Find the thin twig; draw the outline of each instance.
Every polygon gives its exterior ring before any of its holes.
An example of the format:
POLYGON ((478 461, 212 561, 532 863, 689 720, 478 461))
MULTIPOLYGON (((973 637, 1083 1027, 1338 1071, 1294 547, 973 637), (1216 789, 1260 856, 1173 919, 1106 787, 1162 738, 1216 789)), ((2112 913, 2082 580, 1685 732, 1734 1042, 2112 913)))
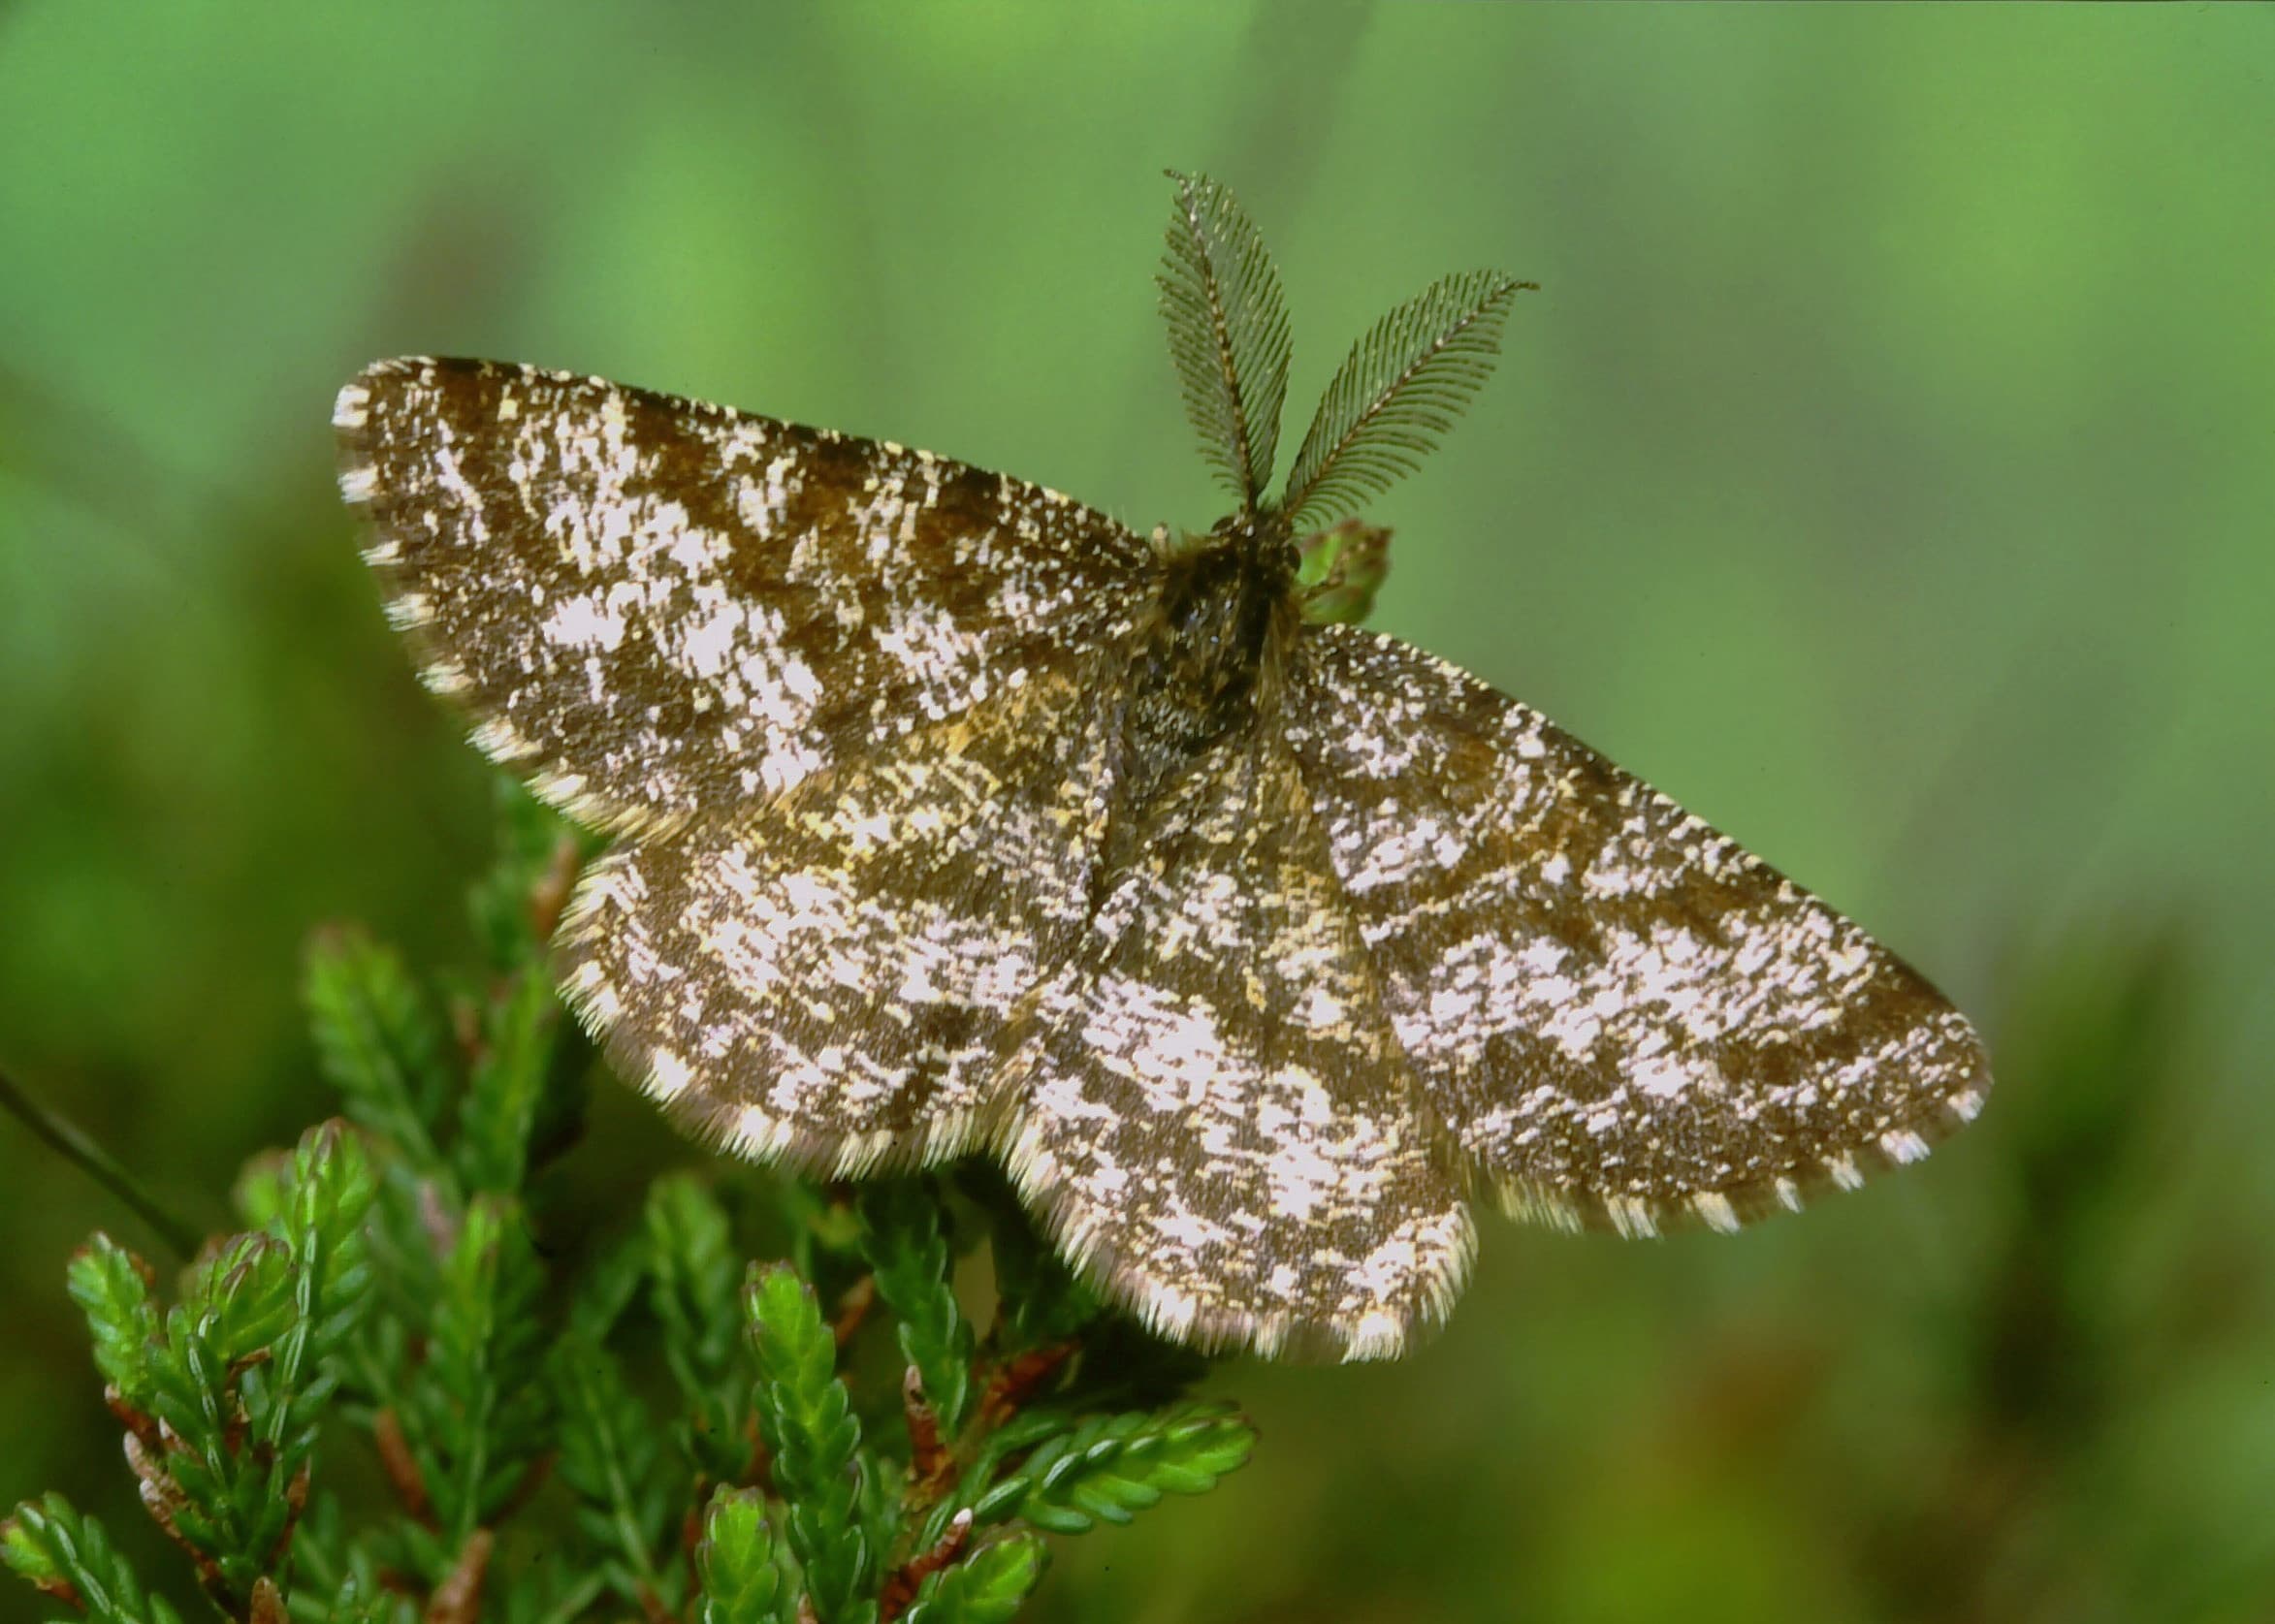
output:
POLYGON ((406 1513, 420 1523, 431 1528, 435 1526, 432 1503, 420 1467, 393 1407, 381 1407, 373 1417, 371 1426, 373 1440, 382 1467, 406 1513))
POLYGON ((912 1448, 910 1503, 920 1506, 935 1503, 953 1482, 958 1471, 953 1452, 942 1436, 938 1417, 924 1396, 919 1370, 913 1365, 908 1366, 903 1385, 904 1409, 912 1448))
POLYGON ((481 1595, 495 1544, 495 1536, 488 1528, 476 1527, 468 1537, 452 1571, 434 1590, 424 1612, 426 1624, 475 1624, 481 1613, 481 1595))
POLYGON ((970 1538, 974 1520, 972 1508, 960 1509, 940 1540, 928 1550, 909 1560, 887 1577, 881 1589, 879 1608, 880 1624, 891 1624, 913 1600, 925 1577, 959 1559, 970 1538))
POLYGON ((255 1581, 252 1591, 247 1624, 287 1624, 288 1615, 282 1596, 275 1582, 272 1577, 265 1576, 255 1581))
POLYGON ((127 1433, 137 1438, 146 1450, 157 1451, 163 1447, 158 1421, 154 1417, 130 1404, 114 1385, 106 1385, 104 1398, 107 1409, 127 1433))
POLYGON ((218 1563, 179 1527, 178 1514, 190 1503, 162 1463, 159 1453, 145 1449, 131 1433, 124 1440, 124 1451, 130 1467, 138 1481, 138 1492, 146 1511, 165 1535, 190 1557, 206 1594, 223 1612, 232 1614, 235 1598, 218 1563))
POLYGON ((575 835, 564 832, 556 842, 546 867, 533 883, 529 898, 529 919, 534 939, 542 944, 552 939, 570 895, 579 870, 580 844, 575 835))
POLYGON ((996 1368, 983 1394, 979 1408, 980 1426, 990 1431, 1003 1425, 1059 1372, 1080 1346, 1079 1338, 1071 1338, 1015 1355, 996 1368))
POLYGON ((702 1596, 702 1580, 700 1555, 710 1485, 707 1476, 699 1473, 694 1483, 694 1492, 682 1523, 681 1544, 689 1596, 693 1599, 702 1596))
POLYGON ((874 1275, 864 1274, 848 1289, 840 1299, 831 1326, 835 1343, 841 1351, 857 1332, 867 1316, 876 1299, 876 1284, 874 1275))
POLYGON ((183 1262, 194 1258, 202 1243, 199 1232, 150 1194, 143 1182, 75 1124, 31 1097, 10 1074, 0 1068, 0 1105, 23 1122, 36 1135, 131 1208, 183 1262))

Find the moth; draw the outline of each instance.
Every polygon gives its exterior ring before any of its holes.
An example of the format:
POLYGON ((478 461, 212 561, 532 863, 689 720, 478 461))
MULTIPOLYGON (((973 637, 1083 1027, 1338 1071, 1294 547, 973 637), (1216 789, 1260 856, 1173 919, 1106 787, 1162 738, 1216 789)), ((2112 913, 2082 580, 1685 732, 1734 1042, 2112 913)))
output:
POLYGON ((1562 1226, 1647 1235, 1679 1222, 1723 1228, 1923 1154, 1984 1102, 1988 1063, 1971 1025, 1920 976, 1842 916, 1526 707, 1423 651, 1350 623, 1381 570, 1383 530, 1325 524, 1408 470, 1482 383, 1522 283, 1490 271, 1447 278, 1382 319, 1335 374, 1275 500, 1270 487, 1290 348, 1277 272, 1248 216, 1206 177, 1178 177, 1161 295, 1185 405, 1236 506, 1206 532, 1137 531, 1056 492, 921 452, 529 366, 431 359, 379 362, 337 397, 342 493, 368 520, 366 557, 427 684, 472 718, 472 742, 569 816, 618 839, 582 878, 557 942, 563 994, 615 1064, 689 1130, 740 1154, 842 1178, 994 1152, 1070 1262, 1160 1334, 1209 1348, 1364 1358, 1394 1355, 1451 1310, 1474 1252, 1473 1201, 1562 1226))

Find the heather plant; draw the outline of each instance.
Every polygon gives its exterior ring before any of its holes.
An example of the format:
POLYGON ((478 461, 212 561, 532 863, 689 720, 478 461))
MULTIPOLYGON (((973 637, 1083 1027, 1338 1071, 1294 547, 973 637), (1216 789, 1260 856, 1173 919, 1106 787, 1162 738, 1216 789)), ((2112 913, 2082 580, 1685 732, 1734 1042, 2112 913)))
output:
MULTIPOLYGON (((595 1244, 559 1246, 547 1170, 579 1138, 593 1054, 554 1000, 543 949, 584 849, 579 838, 512 788, 503 792, 502 853, 472 898, 486 961, 475 975, 424 979, 360 931, 326 930, 310 945, 304 986, 316 1049, 341 1114, 247 1167, 233 1195, 242 1231, 208 1240, 169 1292, 148 1261, 100 1233, 72 1259, 68 1276, 141 1497, 220 1615, 249 1621, 565 1620, 592 1615, 724 1624, 976 1624, 1013 1617, 1044 1570, 1046 1540, 1129 1520, 1169 1493, 1202 1494, 1248 1457, 1254 1433, 1230 1406, 1190 1396, 1207 1363, 1109 1314, 1050 1254, 993 1177, 976 1169, 827 1188, 743 1166, 669 1172, 595 1244)), ((51 1494, 19 1506, 5 1526, 5 1562, 65 1612, 106 1624, 172 1624, 176 1608, 123 1559, 101 1524, 51 1494)))

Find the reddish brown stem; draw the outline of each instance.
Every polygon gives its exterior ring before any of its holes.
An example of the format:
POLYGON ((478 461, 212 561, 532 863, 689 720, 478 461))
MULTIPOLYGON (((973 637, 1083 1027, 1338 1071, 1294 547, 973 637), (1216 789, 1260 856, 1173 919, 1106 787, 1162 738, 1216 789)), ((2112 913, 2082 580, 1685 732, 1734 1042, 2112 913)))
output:
POLYGON ((476 1528, 467 1538, 451 1572, 431 1595, 424 1614, 425 1624, 475 1624, 480 1615, 481 1596, 495 1545, 495 1536, 488 1528, 476 1528))
POLYGON ((910 1502, 918 1506, 934 1504, 956 1477, 957 1467, 952 1452, 941 1433, 938 1417, 924 1397, 919 1371, 913 1365, 906 1370, 903 1386, 904 1408, 912 1446, 910 1502))
POLYGON ((115 1420, 146 1449, 154 1451, 160 1448, 158 1424, 154 1417, 129 1405, 115 1386, 107 1385, 104 1393, 105 1403, 115 1420))
POLYGON ((1017 1354, 998 1366, 990 1379, 979 1407, 980 1425, 990 1431, 1004 1424, 1054 1377, 1078 1349, 1078 1339, 1073 1338, 1017 1354))
POLYGON ((578 869, 578 842, 574 836, 565 833, 557 840, 546 868, 532 887, 529 900, 529 921, 536 939, 541 942, 550 940, 568 901, 578 869))
POLYGON ((881 1592, 879 1624, 891 1624, 913 1601, 925 1578, 958 1559, 970 1539, 974 1513, 968 1508, 958 1512, 940 1541, 928 1550, 911 1559, 888 1576, 881 1592))
POLYGON ((875 1276, 865 1274, 851 1285, 841 1297, 832 1324, 832 1331, 837 1346, 841 1351, 857 1332, 869 1314, 876 1297, 875 1276))
POLYGON ((427 1527, 434 1527, 432 1505, 419 1466, 393 1407, 382 1407, 373 1417, 372 1436, 384 1471, 407 1513, 427 1527))
POLYGON ((253 1586, 247 1617, 247 1624, 286 1624, 288 1616, 282 1595, 273 1580, 264 1575, 253 1586))
POLYGON ((215 1560, 186 1537, 177 1523, 177 1513, 188 1503, 155 1453, 145 1449, 131 1433, 124 1441, 125 1454, 138 1481, 138 1491, 144 1507, 165 1535, 190 1557, 202 1588, 219 1610, 234 1615, 236 1598, 215 1560))

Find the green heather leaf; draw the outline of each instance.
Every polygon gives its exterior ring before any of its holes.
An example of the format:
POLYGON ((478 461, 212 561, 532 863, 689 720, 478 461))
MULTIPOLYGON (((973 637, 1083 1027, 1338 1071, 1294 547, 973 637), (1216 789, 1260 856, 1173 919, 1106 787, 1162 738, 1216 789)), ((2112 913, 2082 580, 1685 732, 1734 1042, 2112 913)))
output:
POLYGON ((628 1389, 613 1357, 596 1345, 568 1338, 557 1347, 549 1362, 548 1379, 555 1393, 559 1419, 558 1474, 580 1500, 576 1521, 588 1540, 611 1557, 610 1577, 622 1601, 646 1611, 653 1602, 676 1608, 682 1582, 681 1567, 667 1560, 668 1542, 677 1532, 672 1491, 676 1475, 667 1470, 653 1417, 628 1389))
POLYGON ((953 1565, 927 1578, 905 1618, 908 1624, 1000 1624, 1013 1617, 1041 1576, 1046 1556, 1041 1539, 1030 1533, 1017 1532, 979 1547, 953 1565))
POLYGON ((1163 316, 1189 420, 1199 436, 1203 457, 1217 468, 1246 513, 1254 510, 1270 481, 1287 382, 1290 348, 1288 322, 1278 273, 1259 233, 1229 191, 1204 175, 1170 174, 1178 188, 1157 282, 1163 316))
POLYGON ((277 1238, 253 1232, 232 1237, 214 1258, 195 1271, 175 1316, 186 1329, 191 1326, 222 1365, 232 1364, 271 1345, 291 1323, 296 1314, 294 1266, 289 1248, 277 1238))
POLYGON ((1012 1480, 1026 1484, 1015 1513, 1041 1529, 1063 1534, 1084 1533, 1101 1521, 1125 1523, 1168 1493, 1198 1494, 1214 1487, 1220 1478, 1246 1462, 1256 1441, 1252 1427, 1228 1405, 1193 1402, 1156 1413, 1137 1412, 1094 1417, 1038 1449, 1012 1480))
POLYGON ((163 1598, 146 1595, 133 1571, 114 1548, 101 1525, 93 1518, 81 1516, 61 1495, 50 1493, 38 1502, 22 1504, 0 1527, 0 1558, 9 1570, 59 1602, 66 1603, 95 1624, 179 1624, 178 1615, 163 1598))
POLYGON ((866 1266, 858 1255, 859 1223, 853 1202, 816 1182, 778 1171, 768 1181, 770 1194, 787 1227, 786 1252, 801 1276, 810 1282, 826 1282, 839 1290, 866 1266))
POLYGON ((272 1231, 280 1219, 287 1195, 291 1169, 290 1153, 272 1149, 256 1154, 244 1163, 231 1189, 231 1204, 246 1229, 272 1231))
POLYGON ((649 1279, 652 1251, 649 1235, 644 1227, 621 1235, 599 1252, 576 1284, 565 1328, 566 1335, 581 1336, 595 1344, 604 1342, 649 1279))
POLYGON ((901 1320, 899 1342, 907 1361, 918 1371, 925 1398, 939 1419, 944 1435, 954 1436, 967 1417, 975 1338, 958 1306, 952 1285, 952 1255, 942 1226, 943 1206, 935 1184, 923 1178, 873 1180, 862 1186, 857 1200, 861 1223, 861 1247, 873 1272, 879 1293, 901 1320))
POLYGON ((767 1523, 764 1497, 755 1490, 723 1486, 715 1492, 707 1510, 695 1557, 702 1594, 700 1624, 773 1624, 781 1582, 772 1531, 767 1523))
POLYGON ((845 1385, 835 1375, 836 1341, 809 1286, 785 1264, 754 1271, 744 1299, 760 1371, 756 1401, 761 1435, 770 1452, 774 1484, 785 1502, 785 1534, 805 1574, 808 1591, 821 1624, 849 1624, 862 1616, 859 1602, 874 1586, 874 1551, 860 1523, 861 1430, 845 1385))
POLYGON ((460 1139, 455 1151, 459 1169, 469 1190, 510 1193, 519 1190, 527 1171, 531 1135, 545 1089, 560 1019, 549 974, 533 966, 520 971, 484 1014, 484 1050, 475 1065, 462 1102, 460 1139))
MULTIPOLYGON (((241 1604, 272 1566, 294 1516, 292 1490, 314 1449, 320 1418, 338 1380, 327 1357, 357 1329, 372 1283, 364 1222, 376 1190, 376 1176, 360 1144, 336 1123, 309 1131, 273 1182, 272 1232, 234 1235, 192 1273, 157 1342, 146 1344, 143 1387, 147 1409, 168 1429, 168 1445, 161 1452, 135 1442, 147 1493, 163 1495, 176 1534, 210 1560, 224 1591, 241 1604)), ((115 1262, 96 1248, 76 1274, 93 1292, 100 1273, 113 1294, 121 1285, 115 1262)))
POLYGON ((305 1624, 416 1624, 421 1614, 412 1598, 390 1591, 378 1579, 353 1576, 327 1595, 314 1594, 298 1576, 288 1604, 291 1617, 305 1624))
POLYGON ((1517 292, 1531 286, 1496 272, 1482 271, 1449 276, 1388 314, 1356 344, 1329 386, 1291 469, 1281 509, 1298 530, 1348 509, 1410 472, 1451 426, 1492 369, 1505 319, 1517 292))
POLYGON ((100 1232, 71 1259, 68 1272, 69 1294, 87 1317, 96 1365, 108 1385, 117 1391, 123 1401, 138 1410, 148 1408, 152 1345, 160 1331, 160 1319, 150 1297, 150 1287, 137 1258, 100 1232))
POLYGON ((336 1122, 322 1125, 304 1134, 292 1157, 274 1231, 286 1246, 296 1267, 295 1299, 299 1315, 310 1326, 315 1356, 326 1357, 357 1329, 368 1302, 372 1282, 370 1249, 364 1224, 378 1192, 378 1172, 357 1137, 336 1122))
POLYGON ((144 1481, 144 1495, 159 1497, 178 1537, 208 1560, 222 1591, 241 1603, 262 1576, 292 1516, 286 1490, 314 1444, 314 1413, 323 1384, 301 1381, 308 1329, 296 1305, 297 1267, 285 1243, 271 1235, 235 1235, 191 1274, 181 1302, 165 1315, 163 1337, 149 1347, 145 1409, 168 1433, 163 1450, 130 1435, 127 1452, 144 1481))
POLYGON ((746 1432, 752 1383, 738 1289, 745 1267, 733 1246, 727 1215, 707 1187, 691 1175, 663 1177, 652 1188, 646 1210, 646 1231, 651 1266, 650 1303, 662 1330, 665 1359, 687 1402, 688 1416, 680 1431, 692 1464, 712 1477, 732 1481, 747 1471, 751 1451, 746 1432))
POLYGON ((303 989, 321 1069, 340 1094, 349 1116, 399 1148, 414 1165, 427 1169, 436 1164, 435 1136, 443 1099, 452 1083, 440 1025, 395 953, 352 930, 331 930, 312 939, 306 960, 303 989))
POLYGON ((983 1527, 1012 1517, 1029 1486, 1023 1478, 1006 1470, 1053 1438, 1073 1430, 1082 1418, 1055 1402, 1027 1408, 982 1437, 960 1472, 953 1492, 928 1511, 912 1543, 914 1549, 929 1549, 945 1536, 957 1513, 970 1509, 977 1526, 983 1527))
MULTIPOLYGON (((622 1609, 601 1607, 611 1576, 597 1570, 579 1572, 564 1566, 550 1566, 533 1571, 525 1570, 518 1574, 512 1586, 493 1606, 486 1596, 483 1613, 484 1624, 576 1624, 594 1617, 614 1619, 623 1617, 622 1609)), ((401 1624, 420 1624, 415 1613, 401 1624)))
POLYGON ((437 1295, 419 1328, 427 1342, 427 1357, 407 1394, 401 1419, 433 1504, 444 1544, 451 1552, 514 1494, 548 1440, 548 1390, 540 1379, 548 1333, 537 1307, 544 1281, 518 1204, 498 1197, 482 1197, 469 1206, 438 1277, 437 1295))

